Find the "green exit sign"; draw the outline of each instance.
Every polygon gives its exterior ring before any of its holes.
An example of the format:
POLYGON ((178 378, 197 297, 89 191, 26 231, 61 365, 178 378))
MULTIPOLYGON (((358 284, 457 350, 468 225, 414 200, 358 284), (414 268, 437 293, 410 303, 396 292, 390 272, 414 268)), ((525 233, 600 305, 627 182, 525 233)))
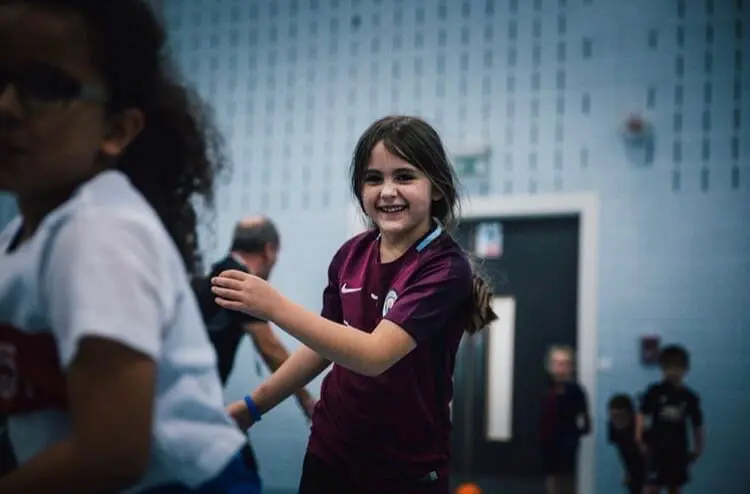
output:
POLYGON ((464 178, 483 178, 489 176, 489 164, 486 156, 462 156, 454 158, 454 166, 459 177, 464 178))

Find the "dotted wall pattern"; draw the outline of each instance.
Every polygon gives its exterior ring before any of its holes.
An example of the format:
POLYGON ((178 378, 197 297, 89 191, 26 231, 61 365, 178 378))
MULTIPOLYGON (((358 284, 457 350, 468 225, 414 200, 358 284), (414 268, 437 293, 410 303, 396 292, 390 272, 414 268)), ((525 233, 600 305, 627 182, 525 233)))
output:
POLYGON ((257 2, 184 0, 167 4, 166 14, 175 35, 173 44, 182 64, 204 94, 215 103, 219 119, 225 124, 237 165, 236 176, 221 208, 290 210, 339 208, 347 198, 340 179, 356 138, 370 121, 389 112, 416 113, 432 121, 444 135, 450 150, 459 150, 468 141, 481 141, 492 146, 492 180, 485 193, 531 193, 585 189, 594 185, 597 174, 622 167, 623 152, 612 154, 612 145, 619 142, 618 127, 630 112, 640 112, 655 125, 658 143, 645 159, 648 165, 669 171, 660 178, 665 189, 676 192, 697 187, 705 192, 743 188, 742 156, 747 154, 748 142, 742 142, 742 114, 748 107, 749 76, 742 74, 749 55, 742 49, 745 6, 740 2, 706 0, 687 7, 685 1, 671 1, 643 12, 644 1, 624 6, 595 0, 465 1, 301 1, 257 2))
MULTIPOLYGON (((599 308, 599 351, 613 366, 600 372, 595 406, 596 493, 618 492, 620 468, 613 450, 605 443, 605 399, 614 391, 635 391, 659 375, 638 365, 638 336, 651 333, 686 344, 695 354, 690 382, 702 392, 709 428, 708 449, 687 492, 746 493, 750 435, 742 411, 750 406, 750 319, 745 308, 750 297, 750 233, 747 219, 750 215, 750 3, 746 0, 471 0, 166 0, 163 7, 180 67, 214 107, 235 161, 234 177, 220 193, 215 255, 226 247, 233 222, 242 215, 260 211, 273 215, 287 239, 274 283, 310 307, 318 308, 328 257, 346 236, 344 209, 351 199, 345 173, 356 139, 369 123, 389 112, 421 114, 437 127, 454 156, 478 144, 489 146, 486 171, 464 181, 470 194, 501 195, 594 191, 601 197, 599 308), (622 132, 626 117, 641 114, 653 131, 653 143, 640 149, 625 145, 622 132)), ((268 487, 294 490, 307 434, 294 404, 287 404, 252 431, 268 487)), ((233 379, 228 395, 235 396, 256 384, 252 358, 245 372, 233 379)))

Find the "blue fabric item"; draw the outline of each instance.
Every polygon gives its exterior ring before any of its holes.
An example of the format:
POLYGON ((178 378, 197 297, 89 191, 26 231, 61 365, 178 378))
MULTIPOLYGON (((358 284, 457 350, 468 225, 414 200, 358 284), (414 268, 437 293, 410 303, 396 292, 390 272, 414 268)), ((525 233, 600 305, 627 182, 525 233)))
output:
POLYGON ((247 468, 244 458, 239 452, 230 462, 225 469, 214 478, 196 488, 192 488, 179 484, 173 484, 157 486, 142 492, 141 494, 261 494, 261 482, 258 473, 247 468))

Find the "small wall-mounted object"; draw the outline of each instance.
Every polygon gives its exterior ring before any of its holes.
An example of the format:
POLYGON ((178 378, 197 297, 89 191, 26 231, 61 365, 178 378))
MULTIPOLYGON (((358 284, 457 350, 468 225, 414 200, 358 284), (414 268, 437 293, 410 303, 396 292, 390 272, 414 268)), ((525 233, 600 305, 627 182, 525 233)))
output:
POLYGON ((641 361, 644 366, 654 366, 658 365, 660 350, 660 337, 653 335, 642 336, 640 344, 641 361))
POLYGON ((630 162, 641 167, 653 165, 655 149, 655 129, 651 122, 639 113, 636 112, 629 115, 621 125, 621 133, 625 146, 627 156, 630 162))

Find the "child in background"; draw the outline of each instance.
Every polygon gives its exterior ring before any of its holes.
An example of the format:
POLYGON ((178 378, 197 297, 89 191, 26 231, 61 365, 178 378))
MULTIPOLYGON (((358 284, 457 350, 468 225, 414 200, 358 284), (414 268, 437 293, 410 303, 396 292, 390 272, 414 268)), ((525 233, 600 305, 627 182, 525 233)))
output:
POLYGON ((14 194, 21 215, 0 232, 0 354, 6 373, 0 381, 0 412, 9 414, 8 428, 19 467, 0 480, 0 494, 76 494, 125 492, 143 494, 258 494, 258 476, 245 467, 241 452, 246 438, 225 411, 216 363, 187 274, 200 271, 194 199, 212 200, 215 174, 224 162, 200 104, 173 73, 164 54, 166 36, 147 0, 5 0, 0 5, 0 190, 14 194))
POLYGON ((662 489, 666 489, 669 494, 679 494, 682 488, 689 480, 689 465, 701 456, 704 446, 704 435, 703 414, 698 394, 684 383, 684 378, 690 367, 690 356, 686 349, 678 345, 669 345, 660 352, 659 363, 662 373, 662 380, 649 386, 643 396, 636 424, 636 439, 646 454, 647 461, 646 484, 645 494, 659 494, 662 489), (688 431, 688 421, 693 433, 692 449, 689 448, 688 431))
POLYGON ((453 394, 453 374, 457 349, 463 333, 480 331, 496 318, 490 304, 491 292, 485 282, 474 273, 466 253, 445 230, 453 222, 458 201, 457 182, 438 133, 425 122, 415 117, 391 116, 372 123, 357 143, 351 167, 351 190, 374 227, 346 242, 332 259, 323 296, 322 318, 291 302, 260 278, 237 271, 226 271, 214 280, 218 304, 226 308, 244 311, 269 320, 305 344, 253 394, 229 407, 240 424, 247 427, 334 362, 322 385, 321 397, 312 416, 312 430, 299 489, 300 494, 448 494, 451 430, 449 405, 453 394))
POLYGON ((608 441, 617 448, 625 472, 623 483, 627 488, 630 494, 642 494, 645 476, 645 462, 643 454, 636 441, 635 426, 635 408, 633 402, 627 394, 617 394, 610 399, 608 405, 609 416, 608 425, 608 441))
POLYGON ((541 420, 541 448, 543 468, 546 476, 547 494, 574 494, 579 444, 582 436, 591 433, 591 424, 586 395, 582 387, 574 379, 574 350, 567 346, 553 346, 548 350, 547 367, 550 379, 544 395, 541 420))

